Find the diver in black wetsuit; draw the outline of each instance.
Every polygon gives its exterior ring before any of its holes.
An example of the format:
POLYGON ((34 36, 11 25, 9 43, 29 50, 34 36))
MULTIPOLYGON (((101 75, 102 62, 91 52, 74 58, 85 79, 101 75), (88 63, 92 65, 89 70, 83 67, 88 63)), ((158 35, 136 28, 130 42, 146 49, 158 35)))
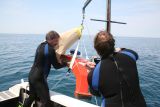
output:
MULTIPOLYGON (((136 61, 138 57, 137 53, 132 50, 126 49, 121 49, 117 52, 115 52, 115 47, 114 49, 115 41, 112 35, 104 31, 100 31, 96 36, 94 42, 94 46, 97 52, 100 56, 101 57, 101 61, 96 65, 95 69, 91 71, 88 75, 88 81, 90 88, 91 93, 94 95, 98 96, 102 96, 102 107, 146 107, 146 103, 140 89, 138 74, 136 63, 136 61)), ((93 69, 94 67, 92 63, 92 67, 88 64, 87 66, 91 68, 93 69)))
POLYGON ((30 87, 29 98, 25 100, 24 107, 31 107, 32 102, 35 100, 36 100, 36 105, 39 107, 51 107, 51 103, 50 99, 49 90, 47 82, 47 78, 51 68, 51 66, 52 64, 54 68, 58 69, 66 66, 66 63, 61 63, 63 64, 58 63, 55 52, 54 47, 58 44, 59 40, 59 35, 58 33, 54 31, 50 31, 46 36, 46 41, 40 44, 37 49, 36 51, 35 60, 34 58, 34 63, 29 74, 29 85, 30 87))

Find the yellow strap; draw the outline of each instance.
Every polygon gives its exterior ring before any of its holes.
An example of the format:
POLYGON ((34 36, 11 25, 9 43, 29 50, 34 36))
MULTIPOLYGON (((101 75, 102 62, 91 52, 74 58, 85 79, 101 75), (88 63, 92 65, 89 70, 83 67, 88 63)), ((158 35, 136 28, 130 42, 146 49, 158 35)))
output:
POLYGON ((82 34, 83 26, 81 24, 79 27, 75 28, 76 32, 79 37, 80 38, 82 34))

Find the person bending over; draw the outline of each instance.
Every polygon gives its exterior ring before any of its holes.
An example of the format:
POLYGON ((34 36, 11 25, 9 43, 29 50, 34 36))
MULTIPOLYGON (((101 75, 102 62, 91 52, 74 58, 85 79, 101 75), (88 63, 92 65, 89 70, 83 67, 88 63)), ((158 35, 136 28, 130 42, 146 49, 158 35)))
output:
POLYGON ((59 37, 60 37, 58 33, 54 31, 51 31, 46 34, 46 41, 41 43, 38 47, 36 51, 34 62, 32 66, 31 70, 29 74, 29 90, 30 88, 29 94, 29 98, 26 99, 24 103, 24 107, 31 107, 32 102, 35 100, 38 107, 51 107, 51 104, 49 90, 47 82, 47 78, 51 68, 51 66, 52 64, 55 69, 58 69, 66 66, 66 63, 59 63, 56 57, 55 49, 54 48, 59 42, 59 37))

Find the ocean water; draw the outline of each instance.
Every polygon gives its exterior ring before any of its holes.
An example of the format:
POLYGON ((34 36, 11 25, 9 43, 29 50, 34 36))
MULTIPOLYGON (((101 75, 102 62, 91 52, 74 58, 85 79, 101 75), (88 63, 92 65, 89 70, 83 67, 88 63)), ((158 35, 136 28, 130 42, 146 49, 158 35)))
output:
MULTIPOLYGON (((2 91, 7 90, 7 89, 15 84, 20 83, 20 79, 22 79, 23 78, 26 82, 28 79, 28 74, 33 63, 36 48, 44 39, 45 35, 37 35, 11 34, 0 34, 0 91, 2 91)), ((139 59, 137 62, 139 74, 140 82, 141 89, 147 103, 148 107, 159 107, 160 105, 160 38, 150 38, 128 37, 115 37, 116 41, 116 47, 123 47, 135 50, 139 55, 139 59)), ((74 97, 75 79, 74 75, 71 73, 68 75, 66 75, 67 68, 63 68, 58 70, 56 70, 52 68, 50 74, 48 78, 48 82, 50 90, 56 91, 72 97, 74 97)), ((90 36, 83 36, 82 40, 80 42, 80 47, 79 49, 82 53, 83 57, 87 57, 86 56, 90 57, 97 54, 93 48, 93 44, 92 42, 93 38, 90 36)), ((90 102, 95 104, 95 102, 94 97, 90 102)), ((72 48, 76 47, 74 45, 72 48)))

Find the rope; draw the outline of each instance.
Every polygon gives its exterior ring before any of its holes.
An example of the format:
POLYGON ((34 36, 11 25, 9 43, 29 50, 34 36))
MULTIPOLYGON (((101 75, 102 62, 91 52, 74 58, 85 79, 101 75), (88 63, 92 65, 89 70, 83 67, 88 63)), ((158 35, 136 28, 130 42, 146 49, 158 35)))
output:
MULTIPOLYGON (((72 69, 74 63, 76 58, 79 46, 79 42, 80 42, 79 40, 75 51, 70 64, 69 68, 72 69)), ((83 25, 85 17, 85 13, 83 11, 82 13, 82 19, 81 26, 83 27, 83 25)), ((81 30, 81 36, 82 34, 83 28, 81 30)))
POLYGON ((76 58, 79 46, 79 40, 75 51, 70 64, 69 68, 72 69, 74 63, 76 58))
MULTIPOLYGON (((85 51, 86 57, 86 59, 89 59, 88 55, 85 44, 84 45, 84 40, 81 42, 83 42, 83 46, 85 51)), ((83 26, 85 18, 85 12, 83 10, 82 15, 82 21, 81 25, 83 26)), ((89 32, 88 28, 87 31, 89 32)), ((90 34, 89 33, 89 35, 90 35, 90 34)))
MULTIPOLYGON (((81 45, 81 52, 80 50, 81 54, 81 58, 83 55, 83 50, 81 45)), ((81 38, 81 42, 82 44, 82 40, 81 38)))
MULTIPOLYGON (((87 29, 87 33, 88 33, 90 39, 88 39, 92 42, 90 43, 94 42, 90 40, 93 40, 93 36, 92 38, 89 28, 88 29, 88 25, 86 21, 85 24, 87 29)), ((95 47, 93 45, 92 43, 92 47, 95 47)))
POLYGON ((66 76, 63 76, 59 81, 58 80, 54 86, 54 89, 56 89, 59 83, 68 76, 69 76, 69 73, 67 71, 66 76))
POLYGON ((86 59, 89 59, 88 54, 84 43, 84 39, 83 41, 83 44, 86 56, 86 59))
MULTIPOLYGON (((72 57, 70 65, 68 71, 72 69, 75 62, 75 61, 77 54, 79 46, 79 44, 80 40, 79 40, 75 51, 73 57, 72 57)), ((65 78, 67 78, 65 77, 69 75, 69 71, 68 73, 67 71, 66 76, 62 77, 54 86, 55 89, 59 83, 65 78)), ((83 28, 83 25, 85 17, 84 13, 83 12, 81 25, 83 28)), ((81 32, 81 34, 83 30, 82 28, 81 32)))
MULTIPOLYGON (((80 70, 79 66, 78 66, 76 61, 75 61, 77 54, 79 46, 79 44, 80 40, 79 40, 75 51, 70 64, 69 69, 73 69, 74 62, 78 68, 78 70, 81 74, 82 72, 80 70)), ((82 18, 81 26, 83 27, 84 22, 85 18, 85 7, 89 4, 91 0, 88 0, 86 3, 84 9, 83 7, 82 18)), ((86 58, 87 59, 89 59, 87 51, 83 40, 82 43, 83 41, 83 46, 85 50, 86 58)), ((57 86, 65 77, 65 76, 59 80, 55 85, 54 87, 58 87, 57 86)), ((83 30, 83 28, 81 31, 81 35, 83 30)), ((69 72, 67 72, 66 75, 67 76, 69 72)), ((89 32, 89 31, 88 30, 88 32, 89 32)), ((90 35, 90 34, 89 33, 89 35, 90 35)), ((82 50, 82 47, 81 48, 82 50)))
MULTIPOLYGON (((91 35, 86 22, 83 22, 83 25, 85 23, 87 29, 87 33, 88 33, 90 39, 89 39, 91 44, 92 44, 92 46, 90 47, 93 47, 93 43, 92 43, 93 41, 92 42, 93 37, 91 35)), ((84 44, 84 40, 82 40, 83 44, 82 42, 83 45, 86 57, 86 59, 89 59, 88 53, 86 47, 85 42, 84 44)))
MULTIPOLYGON (((89 39, 92 44, 91 38, 92 40, 93 38, 91 35, 86 22, 85 23, 87 30, 88 34, 90 37, 89 38, 91 39, 89 39)), ((89 59, 88 55, 85 44, 84 43, 84 39, 83 41, 83 45, 85 52, 86 55, 86 59, 89 59)), ((84 24, 84 20, 85 16, 83 12, 82 26, 84 24)), ((94 98, 95 98, 95 102, 98 107, 98 103, 96 95, 94 98)), ((93 48, 93 43, 92 46, 93 48)), ((79 67, 78 68, 79 70, 79 67)))
POLYGON ((97 97, 95 95, 94 99, 95 98, 96 105, 98 105, 97 97))

